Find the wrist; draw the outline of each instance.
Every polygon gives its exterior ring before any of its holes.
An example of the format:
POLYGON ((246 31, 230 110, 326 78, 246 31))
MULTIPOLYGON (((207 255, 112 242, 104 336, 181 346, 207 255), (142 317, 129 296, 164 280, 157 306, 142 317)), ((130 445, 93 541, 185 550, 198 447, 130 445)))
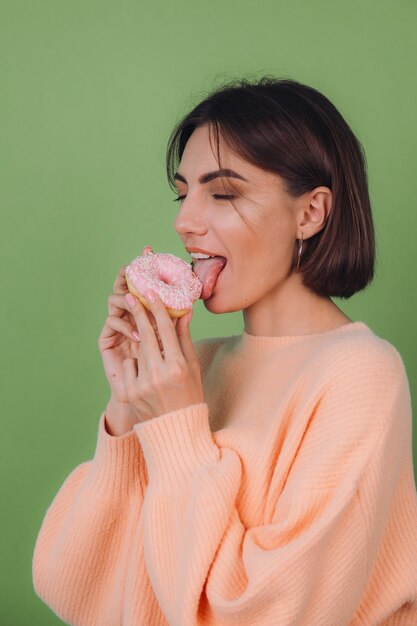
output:
POLYGON ((105 425, 107 433, 113 436, 120 436, 132 431, 134 426, 138 421, 134 411, 130 403, 128 402, 122 402, 118 401, 112 397, 110 397, 105 412, 105 425))

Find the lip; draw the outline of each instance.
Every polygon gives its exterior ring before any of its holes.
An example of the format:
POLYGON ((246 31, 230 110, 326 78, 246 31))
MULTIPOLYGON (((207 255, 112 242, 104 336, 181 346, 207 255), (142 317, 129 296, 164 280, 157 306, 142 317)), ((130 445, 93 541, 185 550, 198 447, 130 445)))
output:
POLYGON ((185 247, 185 250, 189 253, 193 252, 197 252, 205 254, 212 256, 225 256, 219 254, 202 249, 194 247, 188 248, 190 247, 185 247))

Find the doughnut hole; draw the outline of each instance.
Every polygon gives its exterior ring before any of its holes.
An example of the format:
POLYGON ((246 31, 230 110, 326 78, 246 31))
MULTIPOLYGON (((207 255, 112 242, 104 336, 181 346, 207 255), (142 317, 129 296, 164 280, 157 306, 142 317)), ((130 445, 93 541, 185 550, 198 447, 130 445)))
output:
POLYGON ((165 284, 170 285, 172 284, 170 280, 170 277, 165 274, 163 269, 161 270, 160 268, 159 273, 159 280, 163 281, 165 284))
MULTIPOLYGON (((135 297, 136 297, 152 316, 152 320, 156 323, 155 319, 152 313, 149 305, 147 301, 132 285, 126 277, 126 282, 129 292, 135 297)), ((183 316, 188 313, 192 309, 174 309, 166 306, 167 311, 169 315, 172 319, 179 318, 183 316)))

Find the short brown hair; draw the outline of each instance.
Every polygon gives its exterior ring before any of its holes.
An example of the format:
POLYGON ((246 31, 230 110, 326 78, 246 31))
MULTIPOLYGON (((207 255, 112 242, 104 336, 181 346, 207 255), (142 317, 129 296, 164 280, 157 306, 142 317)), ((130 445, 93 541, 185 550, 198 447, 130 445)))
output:
POLYGON ((166 153, 166 169, 170 188, 175 189, 174 175, 188 140, 195 129, 206 124, 217 132, 217 158, 219 163, 219 132, 226 143, 239 157, 264 170, 279 175, 283 180, 288 194, 295 199, 321 185, 327 186, 332 192, 332 206, 327 220, 322 229, 304 242, 299 271, 304 285, 319 295, 346 299, 365 288, 373 279, 375 260, 375 236, 368 187, 365 152, 360 142, 335 106, 316 89, 288 78, 280 79, 267 75, 256 80, 234 79, 211 91, 208 96, 176 124, 169 138, 166 153))

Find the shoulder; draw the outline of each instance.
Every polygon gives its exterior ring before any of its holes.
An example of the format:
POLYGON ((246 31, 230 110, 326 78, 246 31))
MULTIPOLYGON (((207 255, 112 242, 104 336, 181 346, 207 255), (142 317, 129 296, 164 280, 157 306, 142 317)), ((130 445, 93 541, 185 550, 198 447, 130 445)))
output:
POLYGON ((403 361, 399 352, 390 342, 376 335, 370 330, 363 329, 334 335, 331 341, 322 342, 309 353, 308 366, 303 369, 299 384, 300 396, 305 395, 308 418, 306 441, 311 442, 311 448, 317 455, 316 442, 323 442, 323 452, 329 446, 337 448, 337 442, 342 438, 352 450, 373 449, 382 433, 387 429, 400 429, 402 433, 409 432, 411 421, 411 402, 409 385, 403 361))
POLYGON ((410 389, 406 369, 401 355, 394 345, 387 340, 378 336, 369 327, 362 330, 338 335, 325 346, 321 346, 319 361, 312 370, 320 377, 320 403, 331 410, 333 420, 337 423, 340 414, 340 427, 343 428, 346 420, 350 423, 358 419, 362 422, 364 428, 378 432, 390 422, 399 422, 403 420, 410 421, 411 404, 410 389))
POLYGON ((363 328, 350 332, 336 334, 318 350, 316 355, 320 360, 329 380, 336 379, 353 379, 362 385, 373 381, 377 383, 396 381, 407 377, 404 363, 401 355, 395 346, 387 340, 374 333, 372 329, 364 324, 363 328))

